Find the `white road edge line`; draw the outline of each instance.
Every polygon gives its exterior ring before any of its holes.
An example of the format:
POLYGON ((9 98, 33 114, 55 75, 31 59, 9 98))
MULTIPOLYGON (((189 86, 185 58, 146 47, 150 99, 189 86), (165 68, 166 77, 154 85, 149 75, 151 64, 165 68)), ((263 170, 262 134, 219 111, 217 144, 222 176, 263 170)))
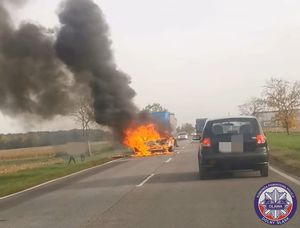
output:
POLYGON ((269 169, 285 178, 296 184, 300 186, 300 181, 293 177, 288 175, 288 174, 282 172, 275 168, 271 166, 269 166, 269 169))
POLYGON ((137 187, 141 187, 151 178, 156 174, 152 174, 150 175, 145 179, 138 185, 135 186, 137 187))
POLYGON ((166 160, 165 163, 169 163, 172 159, 173 158, 170 158, 166 160))
POLYGON ((0 197, 0 201, 17 195, 33 190, 49 184, 54 182, 68 178, 79 174, 90 170, 95 169, 108 164, 111 163, 118 161, 118 158, 117 160, 113 160, 99 165, 97 166, 91 167, 77 172, 70 174, 69 175, 54 179, 43 183, 29 188, 23 190, 6 196, 0 197))

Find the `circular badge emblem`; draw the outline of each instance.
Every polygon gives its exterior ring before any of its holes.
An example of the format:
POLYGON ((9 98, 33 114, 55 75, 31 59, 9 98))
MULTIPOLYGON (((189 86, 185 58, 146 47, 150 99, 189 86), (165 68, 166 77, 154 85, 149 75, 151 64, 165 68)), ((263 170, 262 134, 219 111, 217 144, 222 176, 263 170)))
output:
POLYGON ((272 225, 281 225, 287 223, 294 215, 296 211, 297 207, 297 201, 296 196, 292 189, 288 186, 282 183, 278 182, 272 182, 265 185, 259 189, 255 196, 254 205, 256 213, 261 220, 266 223, 272 225))

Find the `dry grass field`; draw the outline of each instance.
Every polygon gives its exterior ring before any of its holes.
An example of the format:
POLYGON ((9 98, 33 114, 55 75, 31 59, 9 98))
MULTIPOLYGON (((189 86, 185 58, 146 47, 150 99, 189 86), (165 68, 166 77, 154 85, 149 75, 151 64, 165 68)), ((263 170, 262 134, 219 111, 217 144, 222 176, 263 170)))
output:
MULTIPOLYGON (((0 150, 0 175, 7 174, 30 169, 48 166, 48 165, 64 163, 68 162, 69 157, 72 155, 76 158, 83 154, 86 154, 88 147, 87 143, 77 142, 75 143, 68 143, 63 145, 38 147, 26 148, 18 149, 0 150)), ((90 149, 93 154, 98 154, 112 146, 107 142, 94 142, 90 144, 90 149)))
POLYGON ((34 186, 38 184, 88 168, 98 165, 111 160, 116 156, 123 155, 130 155, 131 151, 119 145, 113 145, 107 142, 94 142, 89 145, 93 156, 85 156, 84 160, 81 159, 81 155, 87 150, 87 143, 69 143, 64 145, 56 146, 41 147, 12 150, 0 150, 0 197, 34 186), (71 153, 77 162, 68 164, 71 153))
POLYGON ((30 148, 14 149, 4 150, 0 150, 0 161, 9 160, 31 159, 43 158, 47 158, 54 157, 57 149, 57 147, 53 146, 46 146, 44 147, 36 147, 30 148))

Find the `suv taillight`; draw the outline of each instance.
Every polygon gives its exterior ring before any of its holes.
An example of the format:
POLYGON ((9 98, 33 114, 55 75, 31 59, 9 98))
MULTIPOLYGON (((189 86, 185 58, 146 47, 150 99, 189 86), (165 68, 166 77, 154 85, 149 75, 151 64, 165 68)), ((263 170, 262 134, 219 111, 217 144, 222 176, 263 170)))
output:
POLYGON ((207 137, 208 138, 203 138, 201 141, 201 145, 204 147, 211 147, 211 139, 207 137))
POLYGON ((256 138, 256 142, 258 145, 263 144, 266 142, 266 137, 263 135, 257 135, 256 138))

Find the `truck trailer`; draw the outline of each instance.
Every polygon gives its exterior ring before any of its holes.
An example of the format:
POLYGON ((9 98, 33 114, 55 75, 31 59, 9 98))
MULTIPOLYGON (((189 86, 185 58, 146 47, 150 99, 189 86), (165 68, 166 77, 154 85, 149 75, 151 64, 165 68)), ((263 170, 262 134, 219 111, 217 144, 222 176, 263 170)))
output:
POLYGON ((171 135, 175 136, 176 132, 177 120, 174 113, 166 112, 151 112, 150 114, 153 119, 160 125, 168 130, 171 135))

